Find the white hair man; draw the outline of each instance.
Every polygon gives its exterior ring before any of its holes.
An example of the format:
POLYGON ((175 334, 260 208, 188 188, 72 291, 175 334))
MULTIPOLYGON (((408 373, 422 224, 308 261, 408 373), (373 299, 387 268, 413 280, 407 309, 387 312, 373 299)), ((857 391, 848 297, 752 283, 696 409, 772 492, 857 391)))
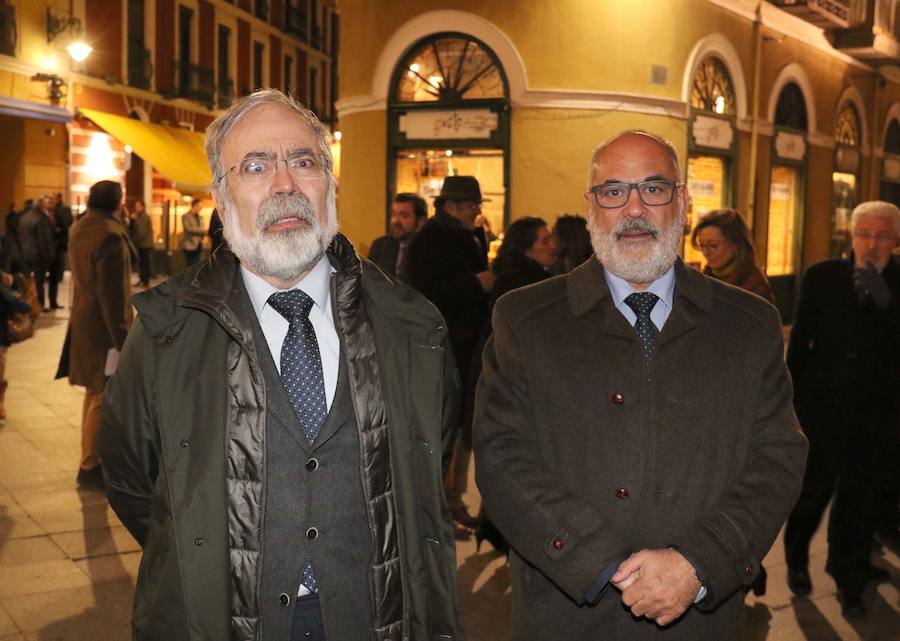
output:
POLYGON ((898 450, 898 390, 900 386, 900 266, 892 256, 900 237, 900 210, 889 202, 873 201, 857 205, 851 216, 852 252, 848 258, 828 260, 812 266, 805 272, 787 354, 787 363, 794 381, 796 410, 811 447, 801 495, 788 520, 785 535, 789 587, 797 595, 807 595, 813 588, 808 566, 809 543, 830 500, 834 498, 829 519, 827 572, 833 577, 841 593, 843 613, 850 618, 866 615, 864 588, 871 580, 889 580, 889 572, 871 564, 872 538, 878 513, 878 499, 884 490, 897 490, 898 450))
POLYGON ((234 103, 207 130, 207 153, 213 177, 212 194, 221 215, 228 247, 157 288, 134 298, 139 317, 108 390, 101 445, 110 503, 144 549, 133 618, 136 639, 330 640, 464 638, 457 613, 453 533, 442 498, 442 458, 452 441, 458 385, 440 316, 421 296, 391 282, 338 234, 329 134, 310 111, 276 90, 261 90, 234 103))
POLYGON ((596 257, 566 275, 509 293, 497 301, 476 402, 475 448, 476 477, 487 511, 511 545, 512 641, 531 639, 629 641, 657 640, 710 641, 740 638, 744 607, 742 588, 752 584, 799 488, 806 445, 793 413, 778 312, 764 300, 686 268, 676 253, 688 200, 674 149, 657 135, 628 130, 597 149, 593 157, 585 199, 596 257))

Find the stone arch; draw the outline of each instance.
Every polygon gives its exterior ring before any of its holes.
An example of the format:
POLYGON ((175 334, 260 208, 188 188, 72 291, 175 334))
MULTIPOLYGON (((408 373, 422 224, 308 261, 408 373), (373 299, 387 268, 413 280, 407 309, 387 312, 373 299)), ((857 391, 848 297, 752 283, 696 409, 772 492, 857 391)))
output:
POLYGON ((782 90, 787 84, 794 82, 800 89, 805 99, 807 114, 807 134, 813 134, 817 132, 817 123, 815 109, 813 85, 808 75, 801 65, 797 63, 791 63, 784 66, 778 74, 773 84, 768 103, 767 116, 769 122, 774 123, 777 104, 782 90))
POLYGON ((713 33, 698 41, 689 55, 682 80, 682 99, 689 110, 691 87, 694 76, 698 67, 703 60, 710 56, 714 56, 722 61, 730 76, 735 94, 736 112, 738 120, 747 119, 747 94, 746 81, 738 52, 729 39, 721 33, 713 33))

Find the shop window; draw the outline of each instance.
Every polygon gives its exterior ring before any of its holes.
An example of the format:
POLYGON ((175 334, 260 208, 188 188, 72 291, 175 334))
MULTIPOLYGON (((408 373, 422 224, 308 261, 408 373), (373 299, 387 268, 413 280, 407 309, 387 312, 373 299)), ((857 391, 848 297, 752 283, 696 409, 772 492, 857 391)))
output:
POLYGON ((794 167, 784 166, 774 166, 771 173, 769 197, 769 223, 767 243, 767 273, 770 277, 794 274, 795 257, 794 245, 795 233, 794 223, 799 217, 799 198, 800 170, 794 167))
POLYGON ((726 67, 718 58, 710 56, 701 62, 694 75, 690 96, 690 103, 693 108, 704 111, 710 111, 720 115, 735 115, 735 103, 733 86, 726 67))

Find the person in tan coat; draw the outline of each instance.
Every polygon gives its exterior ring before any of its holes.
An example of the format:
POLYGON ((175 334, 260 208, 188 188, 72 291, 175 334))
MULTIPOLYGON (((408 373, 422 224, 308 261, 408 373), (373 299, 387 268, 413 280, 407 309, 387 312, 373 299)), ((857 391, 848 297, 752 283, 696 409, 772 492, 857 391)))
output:
POLYGON ((79 487, 102 487, 102 472, 96 446, 96 438, 100 422, 102 399, 106 380, 113 372, 132 320, 130 280, 130 260, 126 230, 114 215, 122 202, 122 186, 113 181, 101 181, 91 186, 87 212, 71 229, 69 248, 73 288, 73 298, 68 340, 68 377, 71 384, 85 387, 82 429, 82 453, 77 480, 79 487))

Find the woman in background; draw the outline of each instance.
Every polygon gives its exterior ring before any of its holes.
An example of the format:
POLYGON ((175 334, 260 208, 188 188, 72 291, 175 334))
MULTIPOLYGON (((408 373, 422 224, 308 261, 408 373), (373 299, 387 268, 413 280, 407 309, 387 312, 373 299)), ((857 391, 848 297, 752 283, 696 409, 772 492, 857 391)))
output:
POLYGON ((588 259, 593 253, 586 219, 581 216, 573 215, 563 215, 557 219, 552 232, 556 242, 557 257, 555 263, 550 267, 550 271, 554 276, 567 273, 588 259))

